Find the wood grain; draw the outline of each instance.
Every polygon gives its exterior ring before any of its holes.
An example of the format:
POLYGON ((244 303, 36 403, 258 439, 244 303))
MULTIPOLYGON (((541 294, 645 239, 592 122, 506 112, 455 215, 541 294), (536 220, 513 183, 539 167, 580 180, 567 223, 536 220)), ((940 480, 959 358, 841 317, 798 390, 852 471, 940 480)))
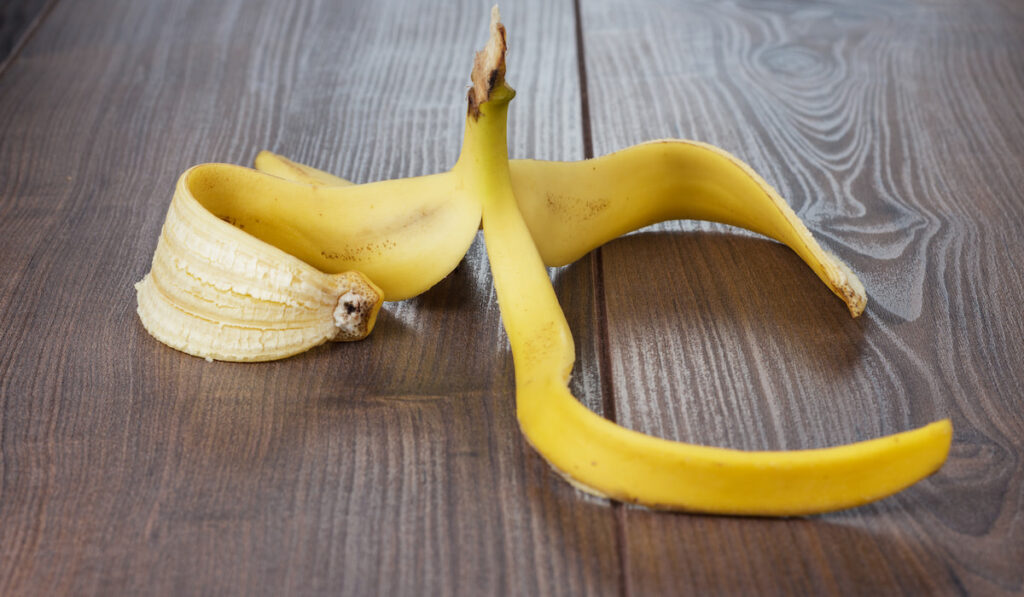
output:
POLYGON ((1019 4, 806 3, 639 2, 628 6, 595 0, 582 3, 592 138, 597 155, 649 138, 696 138, 724 147, 748 162, 782 192, 824 245, 852 266, 868 287, 869 307, 862 319, 850 320, 843 307, 787 248, 724 226, 688 222, 665 224, 602 248, 611 372, 618 421, 626 426, 676 440, 749 449, 812 448, 875 437, 951 416, 956 430, 951 459, 939 474, 892 498, 848 512, 794 521, 715 519, 625 509, 626 591, 632 594, 891 594, 1005 594, 1024 592, 1024 469, 1022 315, 1024 250, 1019 242, 1024 214, 1019 191, 1024 180, 1024 17, 1019 4))
POLYGON ((54 4, 50 0, 6 0, 0 6, 0 74, 4 69, 6 64, 17 47, 24 42, 44 16, 46 6, 54 4))
MULTIPOLYGON (((0 566, 0 594, 351 594, 607 594, 617 592, 619 572, 612 514, 604 502, 578 497, 522 441, 514 418, 512 365, 480 245, 451 276, 421 298, 388 307, 368 342, 324 347, 287 361, 258 365, 210 363, 175 352, 150 339, 136 319, 132 284, 146 272, 176 177, 186 167, 205 160, 247 163, 264 147, 360 181, 420 174, 449 168, 460 146, 466 86, 473 53, 485 41, 488 5, 479 1, 419 7, 396 2, 102 2, 61 2, 0 80, 0 566)), ((513 110, 510 144, 515 155, 581 157, 572 7, 533 1, 508 14, 516 86, 524 98, 513 110)), ((593 315, 589 269, 560 271, 557 282, 584 346, 593 315)), ((579 388, 597 381, 585 366, 577 374, 579 388)))
POLYGON ((950 461, 939 474, 893 498, 855 510, 805 519, 763 520, 658 513, 584 497, 561 481, 522 441, 514 418, 512 365, 480 242, 452 275, 418 299, 387 306, 371 339, 258 366, 202 362, 155 343, 136 321, 132 285, 147 269, 175 178, 190 164, 207 161, 248 163, 259 149, 271 149, 360 182, 433 172, 449 167, 458 153, 469 63, 484 39, 488 3, 192 1, 160 3, 96 0, 90 3, 58 1, 0 75, 0 595, 105 594, 1019 594, 1024 592, 1024 420, 1022 189, 1024 181, 1024 10, 1018 2, 882 3, 526 1, 503 7, 510 34, 509 80, 519 92, 509 118, 512 157, 574 159, 658 137, 691 137, 721 145, 750 163, 785 195, 823 244, 853 266, 869 288, 869 311, 856 321, 787 248, 731 228, 691 222, 666 224, 620 240, 552 276, 578 345, 572 389, 588 406, 636 429, 673 439, 750 449, 815 447, 873 437, 951 416, 957 433, 950 461))

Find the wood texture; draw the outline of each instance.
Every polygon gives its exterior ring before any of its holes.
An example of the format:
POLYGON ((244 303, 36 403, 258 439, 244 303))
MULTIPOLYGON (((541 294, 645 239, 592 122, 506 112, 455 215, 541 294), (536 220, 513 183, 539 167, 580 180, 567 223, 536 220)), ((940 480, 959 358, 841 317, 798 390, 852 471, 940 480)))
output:
POLYGON ((0 72, 2 72, 5 64, 15 49, 26 40, 38 23, 42 21, 47 6, 53 4, 47 0, 5 0, 0 6, 0 72))
POLYGON ((849 263, 869 288, 869 311, 855 321, 789 249, 732 228, 698 223, 669 223, 623 239, 552 275, 577 342, 576 395, 626 426, 673 439, 751 449, 816 447, 878 436, 950 416, 957 430, 951 459, 938 475, 888 500, 846 512, 789 521, 656 513, 585 497, 562 482, 522 441, 514 417, 512 365, 480 242, 451 276, 418 299, 387 306, 372 337, 361 343, 323 347, 286 361, 256 365, 205 363, 152 341, 136 320, 132 284, 146 272, 177 174, 198 161, 248 163, 260 148, 271 149, 360 182, 440 171, 458 155, 469 64, 485 37, 487 2, 198 2, 58 1, 0 78, 0 595, 75 594, 524 594, 1019 594, 1024 592, 1024 396, 1022 234, 1024 223, 1024 9, 1014 2, 894 3, 579 2, 531 0, 502 6, 510 36, 509 79, 518 92, 509 117, 512 156, 571 160, 659 137, 690 137, 721 145, 750 163, 781 191, 824 245, 849 263))
POLYGON ((907 2, 820 4, 786 3, 618 3, 582 3, 593 143, 597 155, 657 136, 695 138, 724 147, 750 163, 781 191, 823 244, 851 265, 869 289, 868 311, 857 321, 787 248, 728 227, 690 222, 666 224, 602 248, 611 369, 618 421, 628 427, 678 440, 750 449, 812 448, 865 439, 952 417, 956 432, 950 460, 939 474, 892 498, 853 511, 797 521, 710 519, 624 509, 628 592, 639 595, 691 593, 1003 594, 1024 591, 1024 500, 1021 324, 1024 203, 1019 192, 1024 180, 1024 13, 1017 4, 926 5, 907 2))

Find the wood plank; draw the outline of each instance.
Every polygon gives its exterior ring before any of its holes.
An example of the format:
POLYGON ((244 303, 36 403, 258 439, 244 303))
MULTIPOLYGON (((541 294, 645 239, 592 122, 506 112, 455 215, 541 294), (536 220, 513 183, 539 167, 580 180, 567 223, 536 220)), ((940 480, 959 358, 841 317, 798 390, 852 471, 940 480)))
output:
MULTIPOLYGON (((247 163, 264 147, 360 181, 423 174, 451 166, 460 147, 466 84, 474 50, 484 42, 488 5, 471 1, 429 6, 393 1, 333 4, 277 1, 148 3, 102 0, 90 3, 61 2, 0 80, 0 457, 0 594, 607 594, 619 591, 614 513, 598 500, 582 498, 548 469, 521 439, 514 417, 512 364, 480 243, 455 273, 420 298, 387 307, 372 337, 360 343, 323 347, 286 361, 256 365, 209 363, 173 351, 150 339, 136 319, 133 285, 146 272, 175 180, 186 167, 205 160, 247 163)), ((579 158, 581 139, 571 5, 536 1, 509 9, 510 79, 520 93, 512 111, 512 155, 579 158)), ((584 353, 594 351, 590 270, 581 266, 560 271, 556 280, 584 353)), ((577 373, 576 390, 592 389, 599 380, 585 365, 577 373)))
POLYGON ((823 593, 1000 594, 1024 591, 1024 468, 1024 414, 1018 404, 1024 388, 1021 306, 1024 297, 1021 186, 1024 181, 1024 15, 1019 4, 991 2, 956 4, 743 2, 631 3, 586 0, 582 5, 593 143, 598 155, 644 140, 666 137, 697 138, 723 147, 747 161, 786 197, 822 243, 852 266, 869 289, 868 311, 856 321, 789 249, 725 226, 673 222, 610 244, 602 252, 617 419, 628 427, 676 440, 749 449, 813 448, 880 436, 950 416, 956 429, 951 458, 939 474, 890 499, 848 512, 784 522, 662 514, 624 507, 628 592, 632 594, 819 594, 823 593))
POLYGON ((0 72, 2 72, 4 64, 18 45, 42 18, 47 5, 53 2, 46 0, 6 0, 0 6, 0 72))

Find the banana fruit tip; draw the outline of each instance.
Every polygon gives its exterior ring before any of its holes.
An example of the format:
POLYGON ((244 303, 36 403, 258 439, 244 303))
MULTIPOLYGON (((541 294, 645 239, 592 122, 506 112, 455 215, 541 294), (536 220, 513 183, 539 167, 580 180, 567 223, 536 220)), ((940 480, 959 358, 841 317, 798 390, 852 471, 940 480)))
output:
POLYGON ((857 506, 895 493, 937 470, 946 459, 953 431, 948 419, 891 436, 833 448, 797 451, 749 452, 672 442, 625 429, 587 410, 566 388, 574 358, 573 339, 545 268, 568 264, 612 239, 658 221, 687 218, 727 223, 760 233, 790 247, 857 317, 866 305, 865 289, 849 267, 823 249, 779 194, 746 164, 723 150, 697 141, 664 140, 642 144, 582 163, 507 159, 506 110, 515 93, 505 82, 506 32, 494 7, 488 43, 474 61, 461 156, 449 172, 359 185, 266 151, 258 154, 254 169, 225 164, 200 164, 180 175, 149 272, 136 287, 141 324, 159 341, 191 355, 225 361, 261 361, 288 357, 328 341, 360 340, 370 333, 383 300, 401 300, 425 292, 455 268, 482 227, 501 312, 515 361, 517 415, 524 438, 568 481, 587 492, 653 507, 712 513, 773 516, 817 513, 857 506))

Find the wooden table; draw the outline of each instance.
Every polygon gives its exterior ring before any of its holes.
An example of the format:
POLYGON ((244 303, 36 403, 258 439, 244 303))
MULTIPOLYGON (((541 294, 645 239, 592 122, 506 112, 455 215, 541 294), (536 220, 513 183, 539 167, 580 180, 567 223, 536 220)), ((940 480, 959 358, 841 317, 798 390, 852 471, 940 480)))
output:
POLYGON ((866 439, 951 417, 956 431, 950 459, 939 473, 892 498, 850 511, 783 521, 659 513, 583 496, 555 475, 521 438, 514 417, 513 369, 480 239, 454 274, 418 299, 387 305, 374 334, 362 343, 326 346, 286 361, 255 365, 210 363, 175 352, 147 336, 136 316, 133 284, 146 273, 176 178, 187 166, 211 160, 246 164, 264 147, 361 182, 446 170, 458 154, 472 53, 486 40, 487 4, 478 2, 399 2, 55 0, 35 3, 0 79, 0 595, 98 594, 465 594, 1020 594, 1024 577, 1024 4, 1008 0, 970 2, 704 3, 527 0, 503 6, 510 44, 508 81, 519 91, 509 118, 512 156, 577 160, 657 137, 696 138, 741 156, 778 188, 825 246, 851 265, 868 287, 869 309, 856 321, 789 249, 742 231, 704 223, 674 222, 616 241, 553 276, 576 339, 578 359, 572 388, 590 407, 628 427, 672 439, 749 449, 810 448, 866 439))

